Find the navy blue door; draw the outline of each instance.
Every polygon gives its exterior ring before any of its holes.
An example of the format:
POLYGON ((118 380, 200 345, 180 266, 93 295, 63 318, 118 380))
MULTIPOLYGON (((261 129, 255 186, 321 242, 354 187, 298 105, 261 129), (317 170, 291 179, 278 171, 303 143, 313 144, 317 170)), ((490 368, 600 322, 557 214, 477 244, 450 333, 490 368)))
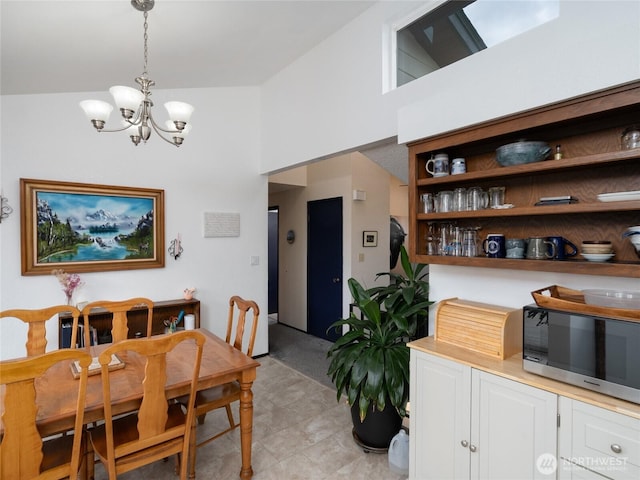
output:
POLYGON ((328 327, 334 322, 342 317, 342 266, 343 262, 342 197, 308 202, 308 244, 307 275, 307 316, 308 332, 313 335, 333 342, 340 336, 332 330, 327 334, 328 327))

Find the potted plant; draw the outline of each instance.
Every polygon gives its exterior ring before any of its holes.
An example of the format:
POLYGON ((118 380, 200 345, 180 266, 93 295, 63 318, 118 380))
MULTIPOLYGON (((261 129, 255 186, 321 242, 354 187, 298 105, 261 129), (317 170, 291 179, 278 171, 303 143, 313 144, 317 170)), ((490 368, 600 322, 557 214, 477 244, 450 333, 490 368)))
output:
POLYGON ((345 324, 349 330, 333 344, 327 355, 331 359, 328 372, 337 389, 338 402, 345 395, 351 407, 355 439, 369 450, 386 449, 393 436, 398 432, 406 412, 406 406, 409 396, 409 350, 405 343, 415 335, 418 325, 426 320, 429 305, 433 303, 428 300, 428 284, 425 279, 424 265, 417 265, 415 269, 409 261, 406 249, 401 247, 401 261, 405 276, 389 273, 381 273, 376 277, 389 276, 391 281, 388 286, 365 289, 354 277, 347 280, 354 304, 361 313, 352 312, 348 318, 337 321, 330 328, 342 329, 345 324))

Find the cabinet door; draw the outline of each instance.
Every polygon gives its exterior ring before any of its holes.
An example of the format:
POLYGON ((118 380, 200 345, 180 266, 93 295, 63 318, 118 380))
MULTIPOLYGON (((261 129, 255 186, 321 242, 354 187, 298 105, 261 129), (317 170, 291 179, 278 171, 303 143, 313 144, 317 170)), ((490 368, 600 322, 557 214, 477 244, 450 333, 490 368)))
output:
POLYGON ((557 395, 552 393, 477 370, 473 370, 472 378, 471 459, 471 478, 490 479, 545 479, 554 478, 543 468, 538 470, 537 461, 542 454, 555 454, 557 450, 557 395))
POLYGON ((469 479, 469 449, 463 445, 463 441, 468 445, 470 438, 470 402, 471 368, 461 364, 411 350, 411 376, 410 451, 410 479, 421 480, 469 479))

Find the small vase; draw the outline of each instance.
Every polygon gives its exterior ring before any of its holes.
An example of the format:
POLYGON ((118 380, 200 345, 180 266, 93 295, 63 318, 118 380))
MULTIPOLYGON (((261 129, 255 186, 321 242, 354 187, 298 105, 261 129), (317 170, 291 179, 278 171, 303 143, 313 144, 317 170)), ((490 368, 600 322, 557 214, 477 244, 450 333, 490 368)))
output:
POLYGON ((72 302, 73 294, 71 293, 67 293, 66 296, 66 305, 73 306, 73 300, 72 302))

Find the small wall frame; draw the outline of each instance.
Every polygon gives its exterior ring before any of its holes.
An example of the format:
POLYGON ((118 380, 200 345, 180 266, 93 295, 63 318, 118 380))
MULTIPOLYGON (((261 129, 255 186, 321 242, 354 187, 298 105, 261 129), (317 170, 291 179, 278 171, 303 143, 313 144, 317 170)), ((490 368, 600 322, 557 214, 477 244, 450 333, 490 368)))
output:
POLYGON ((363 231, 363 247, 375 247, 377 246, 378 236, 378 232, 376 231, 363 231))

